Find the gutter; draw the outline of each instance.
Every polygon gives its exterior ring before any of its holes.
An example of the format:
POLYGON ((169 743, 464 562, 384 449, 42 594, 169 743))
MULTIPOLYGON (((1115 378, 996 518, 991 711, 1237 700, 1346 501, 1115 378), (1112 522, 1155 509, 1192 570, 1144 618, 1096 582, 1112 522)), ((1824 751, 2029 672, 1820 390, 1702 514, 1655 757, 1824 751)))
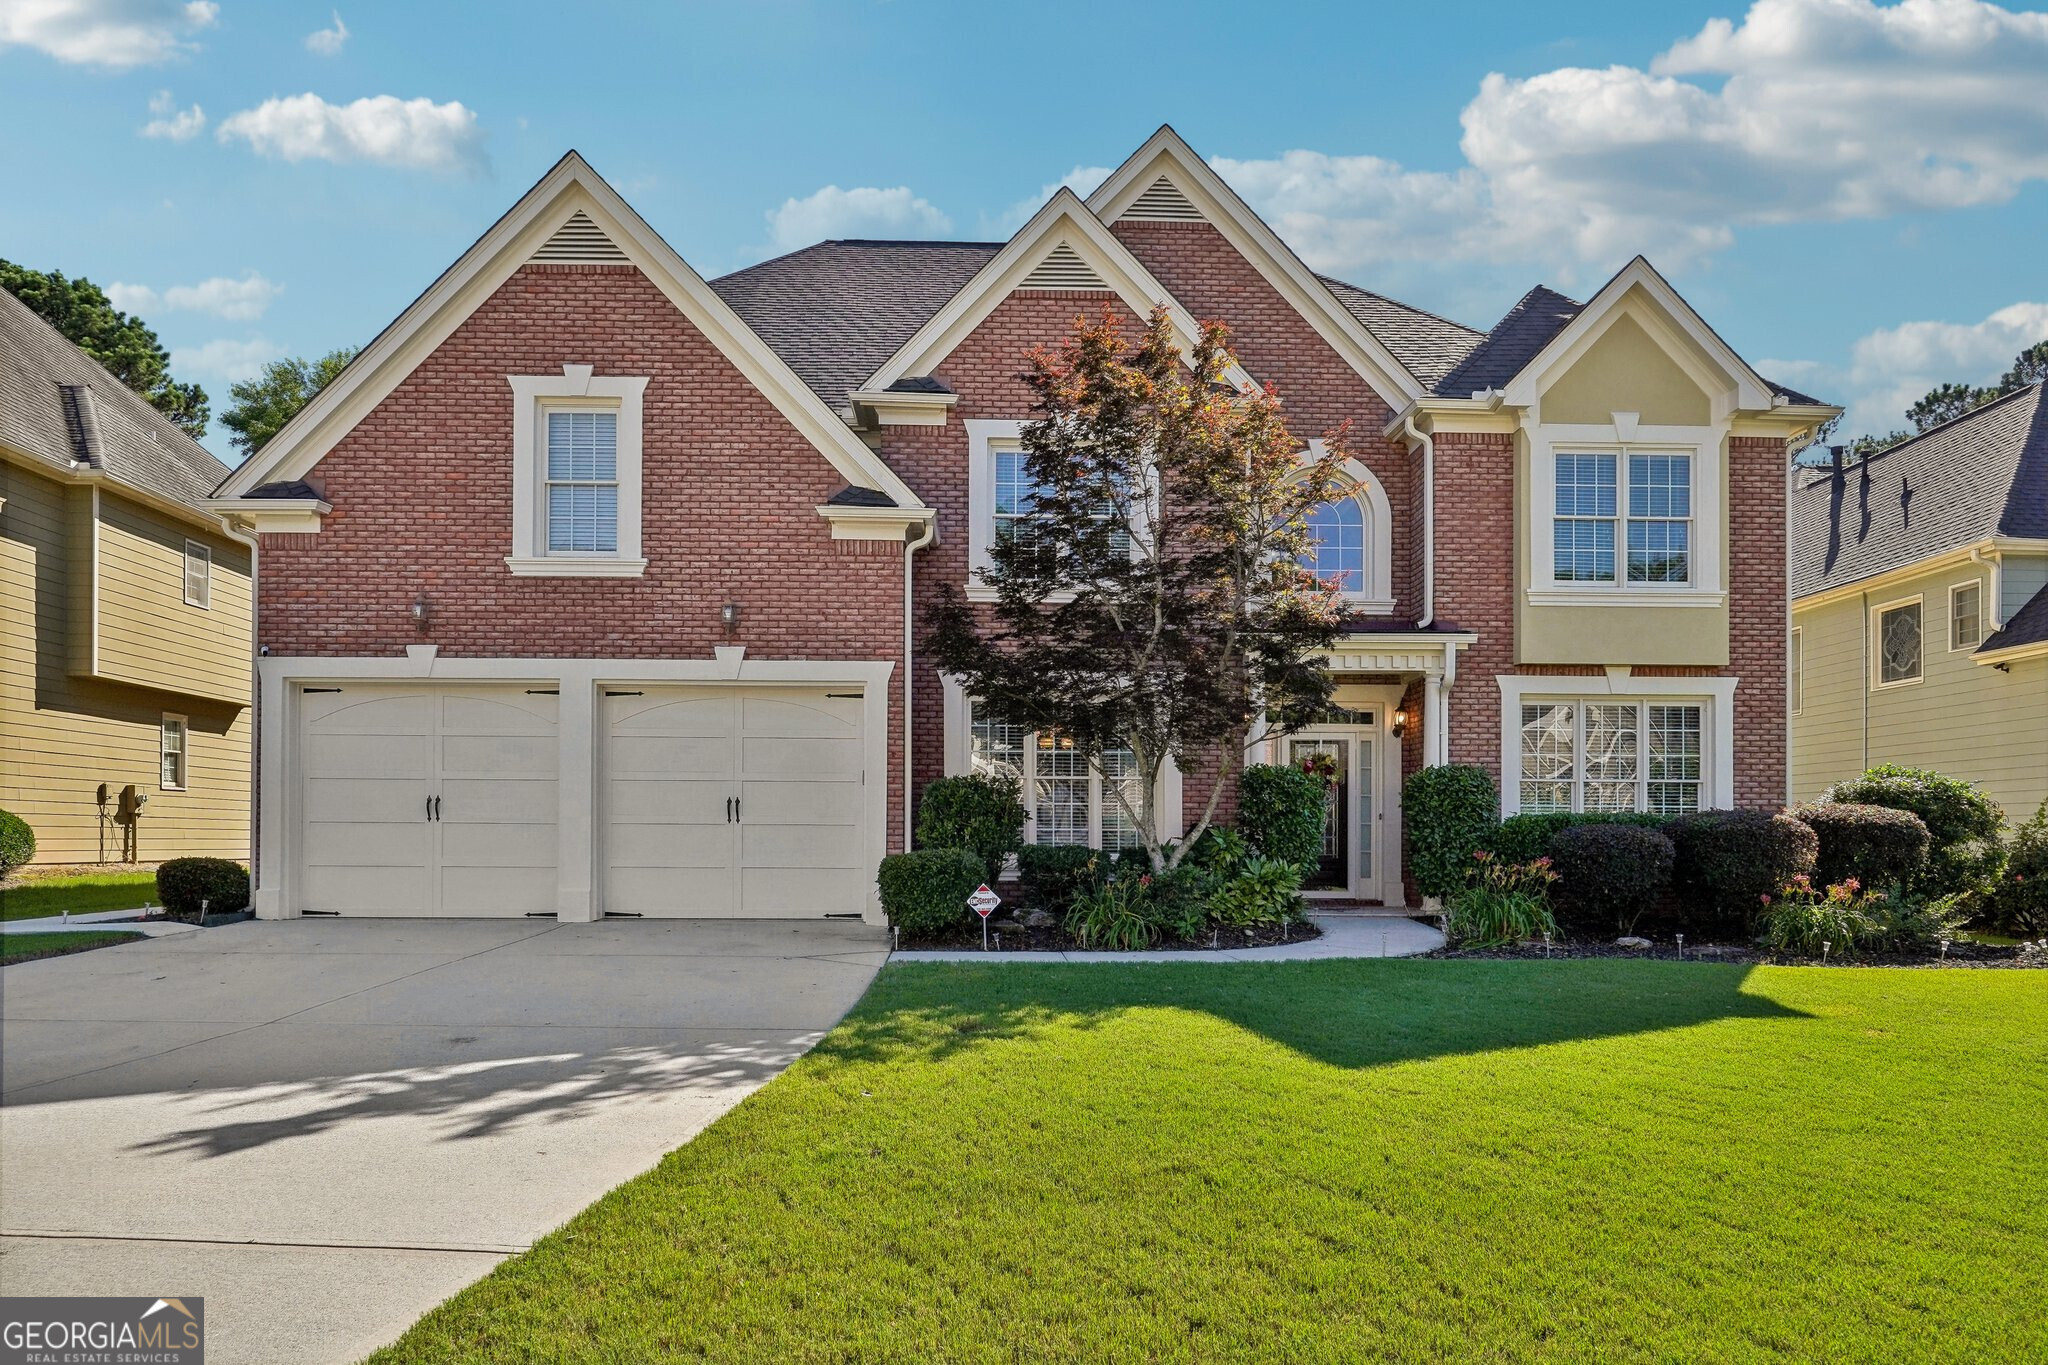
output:
POLYGON ((913 537, 906 537, 904 557, 904 623, 902 701, 903 705, 902 806, 903 831, 901 851, 910 852, 912 842, 914 677, 913 661, 915 628, 913 595, 915 554, 933 543, 936 537, 937 522, 935 514, 925 521, 922 531, 913 537))

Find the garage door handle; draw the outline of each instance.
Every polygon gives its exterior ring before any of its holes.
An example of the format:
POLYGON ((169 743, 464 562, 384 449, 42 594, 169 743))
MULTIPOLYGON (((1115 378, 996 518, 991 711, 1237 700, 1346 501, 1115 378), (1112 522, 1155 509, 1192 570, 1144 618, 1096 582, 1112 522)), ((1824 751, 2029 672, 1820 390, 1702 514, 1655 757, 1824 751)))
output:
POLYGON ((431 821, 433 817, 433 798, 429 796, 425 798, 423 818, 428 821, 431 821))
POLYGON ((441 797, 437 795, 433 798, 434 820, 439 823, 441 817, 441 797))
POLYGON ((737 797, 733 798, 734 812, 734 817, 736 822, 742 821, 743 815, 742 799, 737 797))
POLYGON ((730 823, 734 820, 734 798, 729 796, 726 805, 726 814, 727 822, 730 823))

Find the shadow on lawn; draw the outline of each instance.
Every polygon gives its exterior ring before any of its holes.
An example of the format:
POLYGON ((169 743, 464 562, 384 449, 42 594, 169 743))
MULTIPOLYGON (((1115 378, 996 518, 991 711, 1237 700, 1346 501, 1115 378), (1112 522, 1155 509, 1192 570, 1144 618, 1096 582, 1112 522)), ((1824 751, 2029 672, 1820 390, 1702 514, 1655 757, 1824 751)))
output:
POLYGON ((1158 1008, 1205 1012, 1329 1065, 1351 1068, 1675 1029, 1726 1019, 1792 1020, 1814 1017, 1743 988, 1753 969, 1738 966, 1617 961, 1435 962, 1342 961, 1234 966, 1179 964, 1118 970, 1092 965, 1053 967, 908 965, 884 971, 861 1006, 815 1054, 822 1065, 948 1055, 989 1042, 1034 1036, 1051 1027, 1094 1028, 1127 1011, 1158 1008))

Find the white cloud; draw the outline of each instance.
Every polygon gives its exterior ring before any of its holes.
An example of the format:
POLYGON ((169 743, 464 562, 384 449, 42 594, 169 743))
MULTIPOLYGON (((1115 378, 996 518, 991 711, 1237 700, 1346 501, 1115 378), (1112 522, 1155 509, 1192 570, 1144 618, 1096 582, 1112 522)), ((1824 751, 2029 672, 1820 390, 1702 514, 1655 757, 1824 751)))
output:
POLYGON ((189 36, 215 24, 219 6, 210 0, 47 0, 8 0, 0 6, 0 48, 15 44, 35 48, 62 61, 122 69, 161 63, 197 50, 189 36))
POLYGON ((441 105, 424 98, 405 100, 389 95, 360 98, 346 105, 333 104, 309 93, 273 99, 224 119, 216 133, 222 142, 241 137, 259 154, 295 162, 314 158, 334 162, 365 162, 416 169, 481 171, 485 160, 475 112, 455 100, 441 105))
POLYGON ((228 384, 255 377, 267 363, 283 356, 283 348, 262 337, 222 338, 193 347, 173 348, 170 355, 170 371, 182 377, 206 379, 228 384))
POLYGON ((2015 14, 1978 0, 1911 0, 1887 9, 1865 0, 1758 0, 1739 23, 1717 18, 1640 68, 1563 68, 1520 79, 1490 73, 1461 114, 1463 166, 1450 171, 1413 170, 1382 159, 1297 151, 1269 160, 1212 163, 1313 265, 1332 271, 1422 255, 1461 260, 1519 259, 1610 268, 1639 250, 1673 266, 1729 245, 1737 229, 1762 224, 1881 217, 1909 210, 2001 203, 2048 170, 2048 14, 2015 14))
POLYGON ((189 140, 202 130, 207 120, 201 107, 196 103, 183 110, 179 110, 170 90, 161 90, 150 100, 149 109, 154 117, 139 130, 142 136, 181 142, 189 140))
POLYGON ((116 282, 105 287, 109 297, 116 307, 129 312, 147 313, 182 311, 202 313, 230 320, 247 321, 261 316, 283 288, 253 270, 239 280, 216 276, 194 285, 172 286, 159 292, 147 286, 116 282))
POLYGON ((843 189, 830 184, 802 199, 789 198, 778 209, 767 212, 771 251, 779 253, 797 249, 831 238, 929 239, 943 237, 952 231, 952 221, 930 202, 914 194, 908 187, 843 189))
POLYGON ((1077 166, 1061 179, 1043 186, 1037 193, 1014 202, 994 216, 983 214, 981 231, 986 237, 1007 239, 1028 221, 1059 189, 1066 188, 1084 198, 1095 191, 1110 175, 1113 168, 1094 166, 1077 166))
POLYGON ((304 40, 305 48, 318 55, 332 57, 340 54, 350 34, 337 11, 333 13, 333 24, 331 28, 320 29, 308 34, 304 40))
POLYGON ((1761 360, 1756 368, 1768 376, 1815 387, 1822 396, 1844 404, 1843 436, 1882 434, 1907 427, 1904 411, 1932 388, 1949 381, 1984 386, 2006 373, 2018 352, 2048 337, 2048 302, 2018 302, 1997 310, 1978 322, 1912 321, 1869 333, 1853 344, 1846 368, 1813 362, 1761 360))

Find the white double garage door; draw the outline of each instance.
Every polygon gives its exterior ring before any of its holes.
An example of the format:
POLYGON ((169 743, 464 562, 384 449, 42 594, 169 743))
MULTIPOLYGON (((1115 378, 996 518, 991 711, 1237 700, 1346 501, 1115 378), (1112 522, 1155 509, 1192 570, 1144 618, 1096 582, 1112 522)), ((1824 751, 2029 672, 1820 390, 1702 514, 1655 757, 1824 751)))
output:
POLYGON ((863 698, 860 691, 811 685, 618 685, 595 688, 591 742, 566 742, 559 689, 525 685, 448 685, 367 682, 298 688, 293 794, 298 811, 288 897, 300 911, 383 916, 533 916, 557 912, 566 826, 589 825, 565 846, 589 850, 591 902, 598 916, 806 918, 863 911, 874 875, 867 856, 882 789, 866 785, 863 698), (577 801, 564 811, 564 765, 593 762, 587 816, 577 801))

